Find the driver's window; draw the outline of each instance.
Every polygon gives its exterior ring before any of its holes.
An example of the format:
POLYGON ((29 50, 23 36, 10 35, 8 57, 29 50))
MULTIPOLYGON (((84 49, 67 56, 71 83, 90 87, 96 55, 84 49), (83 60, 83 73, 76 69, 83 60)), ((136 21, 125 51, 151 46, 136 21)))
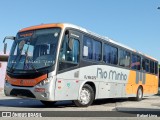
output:
POLYGON ((61 46, 59 60, 59 70, 61 70, 72 67, 77 66, 79 62, 79 55, 80 57, 79 48, 79 40, 78 40, 74 38, 70 38, 70 40, 67 33, 64 37, 64 39, 61 46))

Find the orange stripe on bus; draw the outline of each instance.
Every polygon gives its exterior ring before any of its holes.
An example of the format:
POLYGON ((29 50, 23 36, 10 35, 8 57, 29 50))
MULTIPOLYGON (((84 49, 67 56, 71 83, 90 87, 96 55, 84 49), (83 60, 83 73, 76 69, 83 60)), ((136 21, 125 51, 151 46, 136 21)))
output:
POLYGON ((47 74, 46 74, 44 75, 43 75, 37 78, 33 79, 20 79, 12 78, 7 75, 6 74, 6 79, 10 84, 20 86, 34 86, 43 80, 47 78, 47 74))
POLYGON ((58 27, 63 28, 65 26, 62 24, 43 24, 41 25, 33 26, 25 28, 20 30, 19 32, 22 32, 32 30, 40 29, 49 28, 58 27))
POLYGON ((131 70, 129 73, 128 82, 126 85, 125 91, 126 89, 126 94, 135 94, 135 95, 137 94, 137 90, 140 85, 143 87, 143 94, 156 94, 158 91, 158 77, 154 75, 146 73, 142 73, 145 74, 146 74, 145 80, 145 84, 142 83, 142 80, 139 79, 138 81, 139 81, 137 85, 136 82, 136 71, 131 70))

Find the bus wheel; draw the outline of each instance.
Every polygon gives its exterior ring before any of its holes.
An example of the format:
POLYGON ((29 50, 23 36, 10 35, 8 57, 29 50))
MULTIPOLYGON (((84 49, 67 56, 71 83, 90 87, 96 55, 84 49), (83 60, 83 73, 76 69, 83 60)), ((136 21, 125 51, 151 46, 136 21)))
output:
POLYGON ((137 92, 136 97, 130 97, 129 100, 134 101, 141 101, 143 97, 143 90, 141 86, 139 86, 137 90, 137 92))
POLYGON ((50 107, 48 106, 52 106, 57 102, 55 101, 45 101, 41 100, 41 103, 44 104, 44 105, 50 107))
POLYGON ((77 100, 73 101, 76 106, 79 107, 87 107, 93 103, 94 97, 94 91, 90 85, 86 84, 82 87, 82 88, 80 92, 80 95, 79 100, 77 100))
POLYGON ((137 94, 135 100, 137 101, 141 101, 143 97, 143 91, 142 87, 138 87, 137 94))

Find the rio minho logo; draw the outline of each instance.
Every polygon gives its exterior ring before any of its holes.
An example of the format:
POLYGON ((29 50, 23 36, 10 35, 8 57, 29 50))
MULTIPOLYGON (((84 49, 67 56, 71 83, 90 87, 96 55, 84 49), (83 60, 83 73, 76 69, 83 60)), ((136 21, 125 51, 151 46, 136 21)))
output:
POLYGON ((102 68, 97 68, 97 77, 100 77, 102 79, 107 79, 107 78, 111 80, 122 80, 126 81, 128 77, 127 74, 126 74, 122 72, 118 72, 114 70, 111 70, 107 71, 100 69, 102 68))

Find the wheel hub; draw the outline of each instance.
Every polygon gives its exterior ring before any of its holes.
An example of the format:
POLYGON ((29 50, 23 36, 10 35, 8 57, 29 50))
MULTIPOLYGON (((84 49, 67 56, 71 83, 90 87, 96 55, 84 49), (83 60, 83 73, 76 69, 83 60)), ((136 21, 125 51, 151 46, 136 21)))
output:
POLYGON ((90 93, 87 89, 83 88, 81 91, 80 96, 80 102, 83 104, 88 104, 90 100, 90 93))
POLYGON ((139 89, 138 94, 139 98, 142 98, 142 91, 143 90, 139 89))

